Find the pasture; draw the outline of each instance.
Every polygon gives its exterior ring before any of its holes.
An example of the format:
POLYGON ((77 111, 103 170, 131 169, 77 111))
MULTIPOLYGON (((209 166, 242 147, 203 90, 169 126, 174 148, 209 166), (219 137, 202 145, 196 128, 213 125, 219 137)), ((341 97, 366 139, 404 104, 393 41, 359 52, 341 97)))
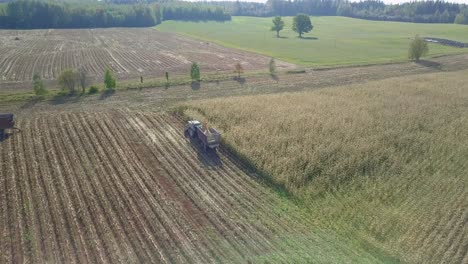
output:
MULTIPOLYGON (((270 31, 272 18, 233 17, 231 22, 196 22, 166 21, 156 27, 158 31, 175 32, 229 47, 255 52, 304 66, 311 66, 315 67, 358 64, 384 63, 394 61, 402 61, 407 59, 408 48, 410 40, 417 34, 424 37, 436 37, 468 42, 468 26, 464 25, 440 24, 421 24, 394 22, 371 21, 341 17, 311 17, 314 28, 311 33, 304 34, 305 39, 299 39, 296 33, 292 31, 292 17, 284 17, 286 27, 280 33, 281 38, 276 38, 276 32, 270 31)), ((430 56, 455 53, 468 52, 468 49, 453 48, 436 44, 430 44, 430 56)))
POLYGON ((466 176, 468 149, 468 89, 465 71, 449 73, 423 74, 305 92, 222 98, 183 103, 184 114, 206 121, 224 132, 224 140, 237 153, 278 185, 283 186, 292 195, 304 201, 303 205, 310 210, 309 218, 323 228, 330 228, 355 239, 366 247, 379 249, 406 262, 415 263, 466 263, 468 259, 468 230, 466 224, 468 217, 468 180, 466 176))

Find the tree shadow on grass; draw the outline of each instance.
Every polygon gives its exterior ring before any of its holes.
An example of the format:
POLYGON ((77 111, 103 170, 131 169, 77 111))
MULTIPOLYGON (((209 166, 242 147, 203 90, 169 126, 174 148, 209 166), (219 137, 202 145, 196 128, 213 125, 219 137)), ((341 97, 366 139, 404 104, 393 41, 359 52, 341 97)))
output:
POLYGON ((26 109, 34 107, 36 104, 42 100, 44 99, 41 97, 35 96, 37 97, 33 97, 27 100, 20 108, 22 109, 26 109))
POLYGON ((55 105, 57 105, 69 103, 75 103, 79 102, 82 98, 82 94, 74 94, 64 93, 60 93, 54 96, 53 96, 50 102, 50 104, 55 105))
POLYGON ((316 37, 312 37, 304 36, 298 39, 309 40, 318 40, 320 39, 316 37))
POLYGON ((279 76, 276 74, 270 74, 270 77, 277 82, 279 81, 279 76))
POLYGON ((192 90, 199 90, 201 88, 201 84, 200 81, 192 81, 191 86, 192 90))
POLYGON ((442 64, 438 62, 431 61, 425 60, 420 60, 415 62, 417 63, 417 64, 425 67, 434 69, 439 70, 441 70, 442 66, 442 64))
POLYGON ((246 78, 237 76, 236 76, 232 79, 234 80, 238 82, 238 83, 242 85, 246 83, 246 78))
POLYGON ((102 93, 99 98, 99 100, 104 100, 111 96, 115 94, 115 90, 113 89, 108 89, 103 92, 102 93))

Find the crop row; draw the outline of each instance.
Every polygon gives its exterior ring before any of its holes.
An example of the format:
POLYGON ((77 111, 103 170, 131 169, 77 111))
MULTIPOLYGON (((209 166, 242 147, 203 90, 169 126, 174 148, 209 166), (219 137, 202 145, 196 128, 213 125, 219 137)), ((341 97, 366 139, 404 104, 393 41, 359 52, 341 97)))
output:
MULTIPOLYGON (((167 116, 118 112, 113 113, 93 113, 59 114, 18 119, 18 125, 23 129, 0 144, 0 185, 2 189, 0 193, 0 262, 64 262, 71 263, 108 262, 211 263, 223 260, 242 261, 274 252, 283 262, 288 260, 287 255, 299 249, 307 251, 307 245, 301 243, 281 244, 282 235, 305 232, 305 226, 298 225, 298 219, 274 214, 274 207, 278 202, 274 196, 251 177, 228 152, 206 154, 184 137, 180 121, 167 116)), ((315 238, 311 237, 308 241, 314 244, 315 238)))

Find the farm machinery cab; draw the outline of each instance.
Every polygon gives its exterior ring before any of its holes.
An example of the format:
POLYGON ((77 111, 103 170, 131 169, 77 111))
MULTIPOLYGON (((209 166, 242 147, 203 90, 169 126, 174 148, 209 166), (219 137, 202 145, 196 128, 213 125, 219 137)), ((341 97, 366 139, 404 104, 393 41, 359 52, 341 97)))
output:
POLYGON ((14 115, 9 113, 7 114, 1 114, 0 112, 0 141, 1 141, 5 138, 7 129, 17 129, 13 126, 15 126, 14 117, 14 115))
POLYGON ((207 127, 207 125, 202 125, 200 121, 194 120, 190 120, 192 121, 188 121, 185 130, 191 138, 198 138, 202 144, 204 150, 211 149, 215 150, 220 146, 221 135, 216 129, 207 127))

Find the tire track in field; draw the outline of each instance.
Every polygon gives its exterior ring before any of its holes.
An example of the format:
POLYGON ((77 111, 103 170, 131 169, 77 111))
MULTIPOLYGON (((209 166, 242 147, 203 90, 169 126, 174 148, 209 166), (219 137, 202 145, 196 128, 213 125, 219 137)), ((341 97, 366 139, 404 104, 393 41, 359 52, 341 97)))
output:
MULTIPOLYGON (((210 186, 216 192, 224 193, 219 191, 223 189, 229 192, 226 196, 222 196, 222 200, 225 201, 232 206, 238 206, 235 211, 238 212, 245 212, 245 215, 249 215, 255 211, 262 209, 259 207, 250 207, 244 202, 242 198, 250 198, 248 197, 239 198, 239 193, 243 193, 236 188, 238 187, 228 184, 230 179, 238 175, 234 173, 224 170, 224 166, 211 170, 205 170, 196 159, 201 159, 208 163, 211 161, 206 157, 205 153, 197 152, 189 148, 185 142, 183 137, 174 130, 171 130, 169 125, 166 120, 157 116, 147 117, 149 116, 137 115, 141 118, 143 118, 154 127, 161 128, 160 133, 164 135, 169 143, 176 149, 180 150, 179 155, 183 160, 187 160, 187 164, 191 165, 198 173, 198 175, 204 175, 205 179, 209 179, 212 184, 210 186), (225 189, 220 185, 224 184, 225 189), (179 137, 179 140, 178 140, 174 137, 179 137), (197 153, 198 157, 194 157, 197 153), (223 182, 219 180, 223 178, 223 182), (245 209, 251 209, 248 211, 245 209)), ((260 233, 264 233, 270 230, 258 230, 258 226, 252 226, 260 233)), ((248 218, 248 216, 241 215, 245 218, 248 218)), ((268 242, 268 236, 266 240, 268 242)))
POLYGON ((101 262, 104 260, 98 257, 101 254, 92 254, 90 249, 88 249, 90 240, 92 245, 94 245, 93 250, 97 250, 99 252, 100 245, 95 242, 99 240, 96 236, 94 217, 90 217, 89 209, 90 205, 85 204, 84 199, 82 195, 87 193, 83 189, 78 180, 80 176, 85 174, 79 172, 74 168, 72 168, 72 161, 79 161, 78 157, 71 158, 71 153, 75 153, 75 150, 72 150, 68 147, 73 144, 70 139, 67 143, 63 140, 65 137, 70 138, 64 131, 64 127, 61 125, 57 126, 61 121, 55 116, 54 120, 48 119, 47 127, 56 131, 51 138, 53 146, 64 146, 62 147, 56 147, 57 155, 60 160, 60 165, 64 167, 64 169, 67 173, 64 174, 65 185, 69 187, 70 196, 75 205, 77 226, 84 253, 86 257, 86 262, 101 262))
POLYGON ((78 199, 72 199, 73 191, 69 188, 71 184, 68 181, 67 174, 73 173, 72 169, 62 160, 66 156, 62 151, 62 147, 53 140, 57 137, 57 133, 60 136, 59 132, 51 123, 52 116, 47 118, 41 117, 40 120, 41 124, 45 131, 44 136, 45 141, 44 142, 46 146, 50 146, 52 148, 45 154, 55 177, 56 190, 59 191, 59 196, 62 197, 62 218, 64 218, 70 237, 74 253, 76 254, 77 262, 81 263, 90 262, 89 258, 89 254, 86 249, 86 243, 78 220, 77 213, 79 209, 78 199))
MULTIPOLYGON (((41 230, 40 222, 38 222, 36 213, 34 209, 35 207, 31 186, 30 174, 33 174, 28 171, 28 166, 26 166, 27 160, 28 160, 25 155, 25 141, 23 138, 23 133, 14 136, 18 139, 14 141, 17 154, 16 158, 18 159, 17 164, 19 167, 21 178, 20 183, 24 193, 24 197, 23 208, 26 220, 25 232, 26 248, 26 254, 32 259, 28 262, 38 262, 45 258, 42 254, 45 249, 42 239, 38 239, 40 236, 40 228, 41 230)), ((23 128, 23 123, 21 119, 16 125, 23 128)))
MULTIPOLYGON (((138 230, 138 234, 145 234, 143 238, 156 249, 165 248, 160 242, 165 240, 163 239, 156 239, 154 235, 159 235, 155 230, 150 230, 148 223, 148 217, 143 213, 141 208, 137 206, 136 200, 132 197, 126 197, 129 196, 133 196, 136 194, 129 193, 125 186, 122 183, 122 177, 113 163, 120 163, 119 159, 114 161, 107 155, 112 153, 106 153, 103 145, 99 139, 104 136, 100 133, 95 133, 98 131, 93 131, 87 122, 82 116, 70 115, 70 117, 75 120, 71 124, 79 123, 89 135, 95 134, 92 138, 88 136, 87 140, 90 144, 90 150, 102 164, 102 168, 105 172, 103 174, 108 182, 109 190, 112 194, 113 199, 118 200, 118 204, 121 205, 121 210, 128 211, 128 214, 116 213, 120 216, 125 216, 135 222, 133 229, 138 230)), ((171 256, 166 248, 163 253, 157 250, 160 253, 160 261, 166 262, 176 258, 175 256, 171 256), (170 259, 166 260, 167 256, 170 259)), ((148 248, 144 242, 141 245, 148 248)), ((150 253, 149 258, 153 257, 150 253)))
MULTIPOLYGON (((153 237, 149 234, 147 230, 141 230, 137 222, 139 217, 130 211, 120 194, 116 193, 118 189, 115 185, 120 183, 110 178, 112 174, 108 170, 106 164, 107 160, 105 160, 106 156, 98 147, 95 142, 97 135, 94 133, 76 117, 73 115, 65 115, 64 117, 69 127, 69 133, 75 133, 75 131, 87 131, 81 134, 83 138, 76 134, 74 136, 78 141, 77 145, 83 147, 83 152, 82 156, 86 158, 90 169, 94 167, 91 172, 93 195, 99 195, 100 197, 92 199, 100 205, 97 214, 100 218, 100 224, 98 230, 100 230, 99 238, 102 239, 103 244, 107 251, 106 256, 112 255, 116 252, 110 249, 116 247, 118 234, 114 231, 121 229, 125 230, 124 235, 132 239, 133 243, 139 243, 134 245, 135 249, 143 249, 140 251, 140 257, 144 256, 143 260, 148 259, 153 262, 151 255, 147 255, 144 249, 148 248, 147 243, 152 244, 156 243, 153 237), (101 166, 94 166, 97 161, 101 166), (116 228, 116 226, 122 226, 122 228, 116 228), (109 233, 113 233, 110 235, 105 235, 109 233), (141 234, 147 234, 146 236, 141 234)), ((159 261, 166 262, 162 256, 159 261)), ((115 249, 119 253, 128 253, 115 249)))
MULTIPOLYGON (((220 155, 221 164, 215 164, 211 157, 210 157, 192 144, 187 144, 182 132, 184 129, 182 125, 177 126, 179 122, 172 123, 167 121, 174 120, 169 117, 156 115, 153 118, 156 124, 161 126, 174 137, 171 141, 178 145, 177 149, 184 149, 186 154, 192 156, 192 160, 196 160, 195 154, 207 164, 216 168, 215 170, 210 170, 209 177, 220 186, 229 186, 233 191, 236 204, 240 205, 241 210, 239 211, 244 213, 244 217, 249 218, 253 215, 257 215, 257 219, 260 223, 256 228, 258 232, 263 233, 267 232, 274 238, 274 242, 283 240, 277 235, 283 233, 293 233, 298 232, 298 228, 307 229, 296 221, 294 230, 287 224, 283 224, 282 219, 275 219, 275 221, 271 221, 273 217, 271 208, 277 201, 272 201, 268 204, 261 200, 266 200, 272 195, 268 193, 263 193, 261 198, 254 195, 253 186, 246 183, 250 180, 248 175, 226 159, 223 155, 220 155), (224 175, 230 175, 226 178, 224 175)), ((308 251, 306 245, 296 245, 293 247, 304 249, 304 253, 308 251)), ((308 242, 314 243, 318 243, 317 239, 312 236, 308 242)), ((277 252, 284 250, 289 250, 292 248, 282 247, 281 250, 274 250, 277 252)), ((261 193, 262 188, 258 185, 256 189, 261 193)), ((286 221, 290 223, 293 218, 287 217, 286 221)), ((199 167, 201 165, 193 164, 194 167, 199 167)), ((272 238, 267 238, 268 242, 272 238)))
MULTIPOLYGON (((161 146, 157 144, 152 146, 151 150, 155 159, 159 160, 161 164, 165 164, 163 167, 167 170, 171 180, 183 191, 185 195, 194 201, 194 204, 200 211, 205 212, 203 208, 206 207, 206 202, 208 197, 203 189, 196 185, 194 186, 190 177, 186 177, 185 173, 179 170, 178 166, 174 164, 173 160, 165 158, 165 150, 158 148, 161 146), (192 195, 194 191, 197 195, 192 195)), ((205 215, 213 225, 222 230, 220 232, 226 240, 226 242, 230 244, 230 248, 234 249, 243 259, 245 256, 245 252, 250 250, 245 250, 243 243, 240 243, 236 240, 232 240, 232 237, 236 237, 234 230, 231 225, 230 227, 225 220, 217 213, 220 210, 211 210, 210 213, 205 213, 205 215)), ((139 125, 130 120, 131 125, 137 134, 141 134, 142 138, 146 138, 150 143, 152 140, 146 133, 142 131, 139 125)), ((213 202, 208 203, 213 205, 213 202)))
POLYGON ((23 252, 23 233, 22 223, 23 221, 21 213, 21 199, 18 194, 19 189, 16 184, 16 178, 18 178, 15 168, 15 159, 14 161, 15 152, 13 148, 13 144, 14 138, 10 138, 7 143, 7 158, 3 160, 9 165, 6 172, 6 184, 5 182, 7 201, 7 207, 9 212, 9 221, 8 226, 10 230, 10 239, 12 247, 11 250, 12 262, 24 262, 23 255, 20 253, 23 252))
POLYGON ((2 213, 0 217, 1 217, 0 222, 3 225, 0 225, 1 231, 1 237, 0 241, 1 251, 0 258, 6 263, 11 263, 13 258, 12 253, 12 248, 11 239, 9 223, 9 210, 7 192, 8 194, 7 181, 7 177, 8 171, 7 167, 8 165, 5 161, 7 160, 8 150, 6 147, 7 144, 2 142, 2 146, 0 149, 1 159, 1 163, 0 192, 0 209, 2 213))
MULTIPOLYGON (((70 150, 71 160, 76 160, 80 162, 82 168, 78 168, 77 175, 82 177, 86 174, 86 179, 76 181, 80 185, 86 205, 90 212, 90 218, 92 222, 92 228, 93 250, 96 250, 101 262, 109 262, 109 256, 112 252, 108 243, 115 244, 115 233, 110 227, 120 230, 120 225, 112 220, 116 219, 121 220, 115 216, 106 193, 104 190, 105 185, 102 181, 98 181, 96 175, 104 175, 99 166, 95 166, 91 159, 95 158, 84 143, 88 142, 75 133, 84 129, 76 130, 78 127, 71 123, 67 115, 63 115, 59 118, 64 121, 66 128, 61 124, 62 132, 66 134, 70 144, 70 150), (105 217, 106 213, 110 217, 105 217)), ((125 241, 119 241, 125 246, 125 241)), ((69 144, 64 145, 68 147, 69 144)))
POLYGON ((43 166, 38 165, 41 163, 36 159, 42 154, 37 150, 38 141, 36 143, 34 131, 37 131, 36 119, 29 120, 26 138, 28 141, 27 145, 29 149, 28 154, 30 154, 29 159, 35 173, 33 178, 35 184, 31 187, 36 190, 36 199, 41 202, 38 207, 43 211, 37 213, 42 216, 41 225, 45 227, 40 239, 44 239, 47 244, 47 248, 48 254, 45 254, 48 261, 51 256, 54 262, 63 262, 63 257, 61 254, 62 248, 59 242, 60 240, 57 233, 55 221, 50 206, 50 199, 43 182, 43 177, 45 173, 43 166))
MULTIPOLYGON (((159 202, 153 204, 158 205, 159 210, 163 211, 172 219, 176 222, 177 226, 176 228, 184 231, 184 233, 188 233, 192 240, 203 239, 204 247, 197 246, 197 250, 201 252, 205 252, 205 257, 209 257, 203 261, 207 261, 213 257, 213 252, 208 253, 204 251, 208 251, 212 250, 211 246, 207 245, 206 240, 198 234, 194 236, 191 229, 192 224, 190 220, 185 217, 185 214, 178 212, 174 212, 167 209, 177 205, 168 203, 172 200, 168 195, 166 190, 156 181, 151 178, 150 171, 146 166, 156 161, 152 160, 145 163, 141 162, 145 158, 133 148, 129 142, 128 134, 123 131, 121 125, 116 125, 113 121, 119 117, 111 117, 107 116, 103 119, 102 125, 106 127, 108 131, 115 131, 113 135, 116 141, 121 147, 123 149, 130 149, 134 151, 134 155, 129 155, 132 157, 131 162, 127 160, 125 164, 133 164, 131 167, 137 169, 132 173, 134 177, 138 175, 141 176, 146 188, 155 194, 151 195, 154 199, 159 199, 163 204, 159 206, 159 202), (183 221, 179 220, 183 217, 183 221)), ((140 148, 140 151, 144 152, 148 151, 140 148)), ((159 173, 153 175, 153 177, 157 177, 159 173)), ((176 209, 179 210, 180 206, 176 209)))
MULTIPOLYGON (((268 240, 260 233, 256 231, 254 227, 250 225, 249 221, 239 214, 238 209, 233 201, 222 193, 228 190, 222 188, 216 189, 212 182, 200 179, 200 175, 206 178, 206 172, 201 170, 193 166, 193 162, 189 162, 190 158, 181 156, 173 150, 176 149, 181 150, 176 147, 171 147, 170 144, 161 144, 166 148, 164 152, 168 155, 172 156, 173 159, 178 161, 178 165, 183 173, 183 174, 190 175, 196 172, 197 176, 194 175, 195 182, 200 188, 202 185, 206 193, 210 198, 212 206, 216 207, 223 219, 230 219, 231 217, 235 217, 235 219, 244 219, 231 227, 238 231, 238 235, 242 240, 244 244, 251 248, 253 254, 259 254, 270 248, 265 244, 268 244, 268 240), (233 216, 228 215, 225 210, 221 209, 222 208, 233 208, 230 212, 233 216)), ((167 135, 163 136, 165 131, 159 131, 159 133, 152 133, 154 137, 159 137, 160 142, 167 142, 167 135)), ((144 131, 151 133, 149 128, 145 125, 143 120, 137 118, 136 120, 144 131)), ((157 128, 161 125, 158 125, 157 128)))
POLYGON ((150 187, 146 184, 141 176, 145 175, 137 173, 132 166, 128 166, 126 165, 131 163, 123 152, 121 145, 115 138, 116 133, 113 134, 103 126, 102 121, 96 123, 95 127, 101 130, 108 143, 103 145, 112 147, 108 150, 116 154, 116 159, 123 161, 118 164, 123 162, 126 166, 121 166, 120 172, 124 171, 126 175, 122 177, 128 181, 127 186, 129 190, 134 186, 139 186, 138 190, 134 191, 134 193, 142 193, 139 204, 142 208, 144 206, 147 213, 153 210, 154 215, 165 229, 167 233, 174 237, 177 247, 181 249, 186 258, 196 261, 202 261, 199 259, 198 253, 194 251, 190 242, 190 239, 183 234, 180 230, 183 230, 182 226, 175 226, 173 221, 159 205, 158 201, 151 195, 150 187), (157 208, 151 208, 151 205, 157 205, 157 208), (130 182, 131 178, 134 182, 130 182))
MULTIPOLYGON (((206 214, 198 205, 188 194, 184 189, 179 186, 177 182, 173 183, 171 179, 165 179, 166 176, 161 176, 158 178, 161 182, 165 182, 163 186, 169 187, 170 189, 177 188, 174 192, 181 192, 180 196, 183 196, 183 199, 187 199, 188 201, 194 208, 190 209, 190 212, 194 212, 195 214, 190 216, 197 218, 196 222, 208 222, 214 227, 218 228, 216 223, 208 216, 206 214)), ((145 154, 143 154, 143 157, 139 157, 142 162, 148 164, 143 164, 143 166, 149 166, 149 164, 154 163, 154 161, 158 159, 155 153, 144 144, 145 148, 146 148, 144 152, 149 152, 153 159, 152 159, 145 154)), ((122 121, 117 127, 125 126, 127 129, 131 130, 136 129, 122 121)), ((168 176, 171 172, 167 171, 164 167, 159 168, 168 176)), ((228 252, 222 252, 218 253, 222 256, 228 252)), ((201 234, 201 236, 203 239, 205 234, 201 234)), ((139 133, 139 130, 135 130, 136 133, 139 133)), ((137 155, 141 154, 137 151, 136 151, 137 155)), ((200 226, 197 223, 196 226, 200 226)), ((207 240, 211 242, 209 238, 207 240)), ((180 197, 176 199, 181 199, 180 197)), ((143 143, 139 143, 140 145, 143 143)), ((186 202, 183 203, 186 204, 186 202)))
POLYGON ((49 161, 46 157, 51 150, 47 148, 45 141, 44 130, 40 125, 40 118, 34 118, 34 130, 37 134, 37 145, 39 163, 41 164, 40 168, 42 168, 41 179, 50 207, 50 213, 53 221, 53 227, 55 231, 62 256, 61 262, 68 261, 66 262, 76 263, 75 252, 77 251, 73 247, 74 242, 69 233, 69 223, 61 217, 64 210, 63 202, 56 186, 55 187, 57 175, 52 172, 53 169, 49 161))

